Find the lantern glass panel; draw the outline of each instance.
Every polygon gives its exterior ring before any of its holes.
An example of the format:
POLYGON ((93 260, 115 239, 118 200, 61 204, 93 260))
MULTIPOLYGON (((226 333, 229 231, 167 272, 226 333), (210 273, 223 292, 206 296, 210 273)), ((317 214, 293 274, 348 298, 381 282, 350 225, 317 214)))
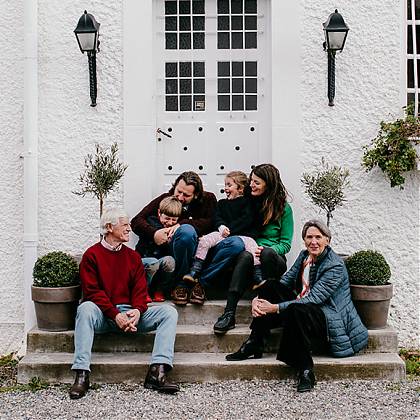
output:
POLYGON ((344 32, 327 32, 328 40, 328 48, 331 50, 340 50, 343 48, 346 35, 347 32, 342 31, 344 32))
POLYGON ((80 47, 83 51, 91 51, 95 50, 96 44, 96 34, 94 33, 79 33, 78 32, 77 37, 79 41, 80 47))

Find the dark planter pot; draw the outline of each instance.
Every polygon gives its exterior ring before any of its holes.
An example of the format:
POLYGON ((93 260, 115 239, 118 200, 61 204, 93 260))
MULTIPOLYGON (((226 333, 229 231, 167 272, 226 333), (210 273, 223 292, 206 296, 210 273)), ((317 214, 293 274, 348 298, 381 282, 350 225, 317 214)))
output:
POLYGON ((75 286, 61 287, 41 287, 31 286, 32 298, 34 302, 38 328, 42 330, 51 331, 64 331, 74 329, 76 312, 81 296, 81 288, 79 284, 75 286))
POLYGON ((379 329, 386 328, 390 302, 393 295, 393 284, 388 284, 380 286, 375 286, 355 285, 351 284, 351 294, 354 305, 364 325, 369 329, 379 329))

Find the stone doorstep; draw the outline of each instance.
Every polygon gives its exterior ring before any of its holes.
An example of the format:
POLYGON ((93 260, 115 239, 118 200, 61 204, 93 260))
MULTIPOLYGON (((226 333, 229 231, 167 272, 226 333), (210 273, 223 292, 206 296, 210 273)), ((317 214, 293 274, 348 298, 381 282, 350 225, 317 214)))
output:
MULTIPOLYGON (((274 355, 267 355, 261 359, 250 359, 240 362, 226 362, 224 353, 175 353, 174 369, 170 376, 174 381, 187 383, 204 382, 215 382, 227 380, 278 379, 293 378, 295 374, 293 370, 282 362, 276 361, 274 355)), ((318 380, 365 379, 376 379, 397 381, 405 379, 405 364, 397 354, 387 353, 371 353, 340 359, 320 356, 314 357, 316 375, 318 380)), ((113 383, 142 384, 150 361, 150 354, 129 352, 116 354, 106 353, 94 353, 92 359, 92 367, 91 383, 113 383)), ((18 383, 28 383, 32 377, 38 376, 51 383, 71 383, 74 379, 70 369, 73 357, 73 353, 31 353, 24 357, 18 367, 18 383)))
MULTIPOLYGON (((212 325, 178 325, 175 346, 175 352, 197 353, 201 352, 214 353, 228 353, 236 351, 249 335, 250 331, 248 325, 240 325, 223 336, 215 336, 212 325)), ((138 336, 131 336, 123 334, 109 334, 95 336, 93 352, 138 352, 150 353, 153 346, 154 332, 138 336)), ((33 329, 28 333, 27 348, 27 353, 52 352, 72 353, 74 349, 73 341, 74 331, 60 332, 49 332, 33 329)), ((398 347, 397 334, 393 328, 389 327, 379 330, 370 330, 368 346, 364 353, 397 353, 398 347)), ((281 329, 273 330, 266 347, 266 353, 276 353, 281 335, 281 329)))

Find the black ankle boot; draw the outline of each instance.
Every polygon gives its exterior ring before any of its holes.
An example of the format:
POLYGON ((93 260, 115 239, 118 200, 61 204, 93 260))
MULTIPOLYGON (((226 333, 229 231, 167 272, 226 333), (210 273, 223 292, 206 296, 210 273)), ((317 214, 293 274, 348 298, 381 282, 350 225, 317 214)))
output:
POLYGON ((69 394, 71 399, 78 399, 84 397, 87 392, 89 388, 89 371, 85 370, 75 370, 76 374, 75 381, 71 388, 70 389, 69 394))
POLYGON ((204 261, 198 258, 194 258, 194 259, 190 272, 183 276, 183 280, 190 283, 197 283, 198 281, 199 274, 201 273, 203 264, 204 261))
POLYGON ((307 370, 300 371, 298 374, 298 378, 297 391, 300 392, 304 392, 311 391, 314 387, 316 381, 314 373, 312 369, 305 369, 307 370))
POLYGON ((219 335, 224 334, 229 330, 235 328, 235 312, 233 311, 225 311, 218 319, 214 325, 214 333, 219 335))
POLYGON ((163 393, 174 394, 180 390, 178 385, 170 382, 167 380, 166 371, 170 369, 163 364, 152 364, 149 368, 148 372, 145 379, 144 388, 156 390, 163 393))
POLYGON ((263 340, 257 340, 251 336, 242 344, 242 345, 238 351, 234 353, 226 355, 226 361, 240 361, 245 360, 251 357, 255 359, 262 358, 263 350, 264 352, 264 347, 263 340))

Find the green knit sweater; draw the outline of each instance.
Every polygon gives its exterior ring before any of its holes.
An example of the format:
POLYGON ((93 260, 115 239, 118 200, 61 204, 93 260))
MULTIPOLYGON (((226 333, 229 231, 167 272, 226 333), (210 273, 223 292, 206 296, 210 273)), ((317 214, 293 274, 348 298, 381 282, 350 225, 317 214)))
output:
POLYGON ((269 223, 265 226, 263 226, 262 231, 256 241, 259 246, 270 247, 276 251, 279 255, 284 255, 290 251, 293 235, 294 225, 292 207, 286 202, 283 213, 280 219, 269 223))

